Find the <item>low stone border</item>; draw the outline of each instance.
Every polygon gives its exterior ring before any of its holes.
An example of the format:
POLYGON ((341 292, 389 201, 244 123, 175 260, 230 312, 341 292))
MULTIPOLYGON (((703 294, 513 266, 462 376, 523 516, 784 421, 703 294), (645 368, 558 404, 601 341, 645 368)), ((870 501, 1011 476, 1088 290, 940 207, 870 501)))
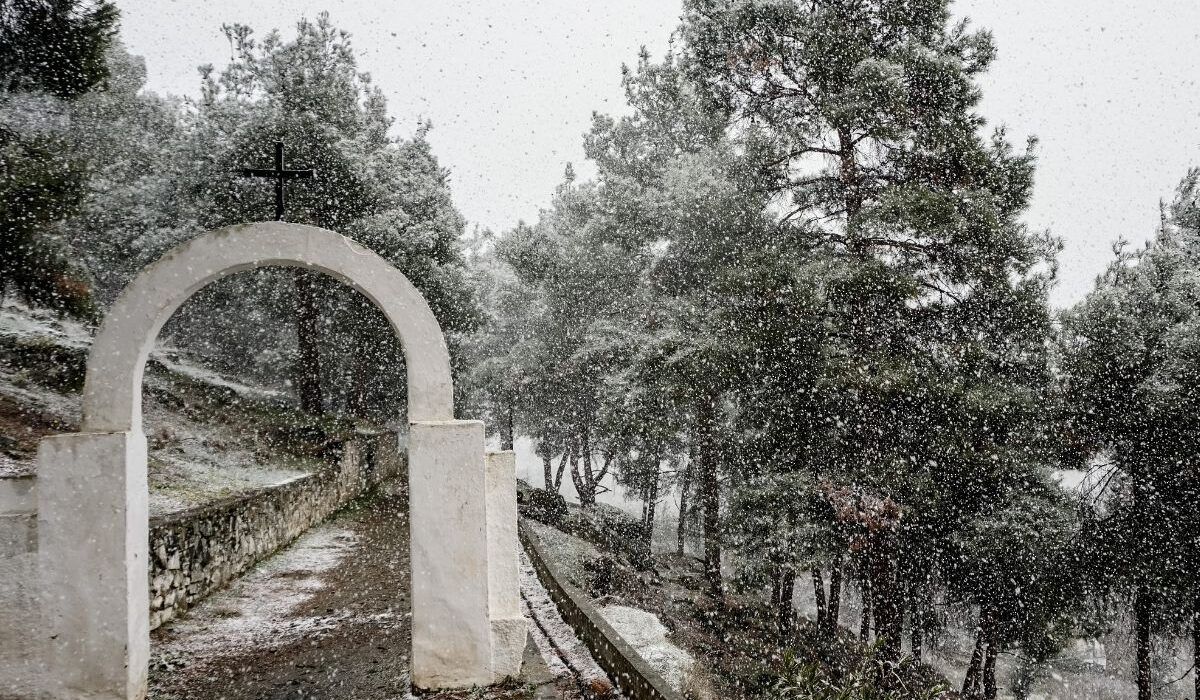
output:
POLYGON ((562 617, 573 629, 622 694, 632 700, 684 700, 683 696, 672 688, 603 618, 587 596, 577 588, 568 583, 549 561, 537 536, 522 518, 519 523, 519 536, 541 582, 558 608, 562 617))

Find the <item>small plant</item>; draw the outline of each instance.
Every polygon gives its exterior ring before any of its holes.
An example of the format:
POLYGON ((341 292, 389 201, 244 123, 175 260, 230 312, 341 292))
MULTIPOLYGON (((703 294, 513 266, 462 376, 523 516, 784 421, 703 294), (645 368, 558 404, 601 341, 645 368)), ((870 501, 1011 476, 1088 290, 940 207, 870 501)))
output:
POLYGON ((785 650, 780 676, 768 697, 772 700, 934 700, 948 691, 940 684, 927 685, 921 682, 921 674, 917 672, 917 663, 910 657, 903 657, 897 665, 880 660, 875 647, 858 657, 858 662, 839 675, 833 674, 828 666, 812 661, 800 663, 796 658, 794 650, 785 650))

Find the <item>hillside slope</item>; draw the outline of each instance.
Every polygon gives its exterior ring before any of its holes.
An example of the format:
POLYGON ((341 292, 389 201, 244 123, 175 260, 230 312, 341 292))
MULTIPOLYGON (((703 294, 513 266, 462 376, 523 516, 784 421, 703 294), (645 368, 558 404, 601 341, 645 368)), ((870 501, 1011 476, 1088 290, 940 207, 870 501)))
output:
MULTIPOLYGON (((353 434, 355 426, 345 421, 312 418, 298 411, 285 393, 244 383, 208 369, 178 349, 159 347, 153 352, 146 371, 143 394, 145 430, 149 441, 149 476, 152 516, 172 512, 246 491, 282 483, 314 471, 331 447, 353 434)), ((84 371, 92 331, 76 321, 61 319, 50 313, 9 302, 0 306, 0 478, 35 473, 37 442, 44 436, 78 429, 84 371)))

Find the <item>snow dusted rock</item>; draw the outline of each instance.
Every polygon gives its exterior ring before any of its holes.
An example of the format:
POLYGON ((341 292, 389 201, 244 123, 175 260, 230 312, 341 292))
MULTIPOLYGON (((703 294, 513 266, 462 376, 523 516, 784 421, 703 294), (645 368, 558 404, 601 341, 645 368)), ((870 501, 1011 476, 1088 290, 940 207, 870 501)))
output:
POLYGON ((669 631, 654 614, 636 608, 610 604, 600 609, 601 615, 622 637, 632 647, 676 690, 680 690, 684 680, 694 660, 687 652, 666 639, 669 631))

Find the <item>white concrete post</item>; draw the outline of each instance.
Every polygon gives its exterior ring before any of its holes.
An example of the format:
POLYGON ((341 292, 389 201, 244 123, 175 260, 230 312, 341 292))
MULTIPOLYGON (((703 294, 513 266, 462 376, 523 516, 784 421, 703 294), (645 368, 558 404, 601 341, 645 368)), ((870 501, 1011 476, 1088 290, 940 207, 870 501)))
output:
POLYGON ((488 613, 489 593, 486 485, 484 458, 484 425, 478 421, 424 421, 411 423, 409 442, 409 480, 412 586, 412 683, 419 688, 465 687, 492 684, 491 635, 488 613))
POLYGON ((36 685, 40 680, 41 651, 33 641, 41 637, 43 627, 40 615, 40 587, 38 583, 36 515, 37 510, 36 477, 31 474, 14 478, 0 478, 0 697, 37 697, 36 685))
POLYGON ((486 456, 489 595, 489 617, 491 626, 492 660, 493 673, 497 681, 509 677, 515 678, 520 672, 527 632, 525 619, 521 612, 518 556, 516 467, 515 452, 511 451, 488 452, 486 456))
POLYGON ((66 434, 43 439, 39 445, 38 524, 40 577, 43 585, 43 610, 46 627, 44 680, 49 697, 125 700, 145 698, 149 657, 148 566, 148 496, 145 436, 139 432, 66 434))

